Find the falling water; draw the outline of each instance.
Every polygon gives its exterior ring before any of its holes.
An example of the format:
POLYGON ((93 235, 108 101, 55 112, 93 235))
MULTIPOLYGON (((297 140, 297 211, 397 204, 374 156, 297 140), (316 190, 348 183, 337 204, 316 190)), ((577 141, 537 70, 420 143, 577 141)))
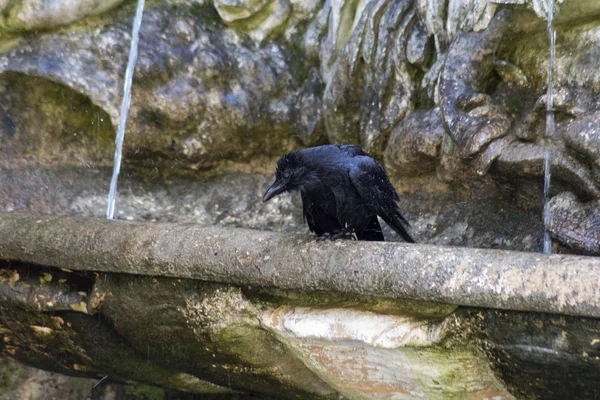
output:
MULTIPOLYGON (((546 113, 546 137, 547 147, 550 140, 554 135, 555 125, 553 107, 553 77, 555 61, 555 46, 556 32, 553 24, 554 10, 555 5, 553 0, 546 0, 547 20, 547 27, 550 45, 550 57, 548 65, 547 80, 546 113)), ((550 185, 551 176, 550 155, 549 146, 547 148, 544 159, 544 189, 543 193, 544 199, 544 209, 543 213, 544 231, 544 253, 548 254, 551 253, 551 239, 549 231, 550 220, 551 216, 546 207, 549 199, 550 185)))
POLYGON ((130 105, 132 80, 138 53, 139 32, 141 25, 145 0, 138 0, 136 13, 133 24, 131 43, 128 64, 126 70, 124 82, 124 90, 119 123, 115 142, 116 146, 114 161, 113 172, 108 199, 107 213, 106 215, 107 219, 113 219, 115 208, 118 178, 120 170, 122 155, 122 149, 125 131, 126 123, 130 105))

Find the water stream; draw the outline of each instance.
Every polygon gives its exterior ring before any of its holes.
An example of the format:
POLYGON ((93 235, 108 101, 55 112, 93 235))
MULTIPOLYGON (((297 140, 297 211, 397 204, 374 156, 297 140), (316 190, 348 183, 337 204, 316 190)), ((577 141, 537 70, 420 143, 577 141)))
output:
POLYGON ((116 146, 113 170, 113 174, 111 179, 107 210, 106 215, 107 219, 113 219, 115 210, 118 179, 120 170, 122 157, 122 149, 131 97, 131 90, 133 75, 138 53, 139 33, 141 25, 145 0, 138 0, 136 13, 133 24, 131 42, 128 62, 125 74, 123 98, 120 115, 120 119, 115 142, 116 146))
POLYGON ((543 197, 544 205, 543 218, 544 228, 543 251, 547 254, 551 253, 551 246, 552 244, 549 229, 551 215, 546 209, 550 194, 551 172, 551 165, 550 160, 551 156, 549 147, 551 139, 554 135, 555 123, 553 108, 553 76, 555 64, 555 47, 556 31, 553 24, 555 5, 554 0, 546 0, 547 18, 547 29, 549 37, 550 52, 550 56, 548 64, 547 81, 546 112, 546 150, 544 160, 544 184, 543 197))

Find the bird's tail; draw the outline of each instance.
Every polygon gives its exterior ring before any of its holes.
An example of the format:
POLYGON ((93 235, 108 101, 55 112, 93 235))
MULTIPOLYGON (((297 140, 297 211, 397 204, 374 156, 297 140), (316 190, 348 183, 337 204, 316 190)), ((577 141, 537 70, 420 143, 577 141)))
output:
POLYGON ((368 225, 362 229, 356 231, 356 235, 358 240, 369 241, 385 241, 383 233, 376 214, 370 218, 368 225))
POLYGON ((409 225, 408 221, 402 216, 398 210, 393 211, 390 217, 383 218, 385 222, 397 232, 406 242, 411 243, 415 243, 414 239, 410 236, 405 227, 404 224, 409 225))

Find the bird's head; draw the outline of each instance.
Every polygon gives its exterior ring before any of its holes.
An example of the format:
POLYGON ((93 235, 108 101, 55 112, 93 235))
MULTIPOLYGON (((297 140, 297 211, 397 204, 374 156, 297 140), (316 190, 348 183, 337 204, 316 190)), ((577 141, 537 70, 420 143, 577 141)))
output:
POLYGON ((306 167, 302 165, 299 153, 295 151, 285 155, 278 160, 276 172, 276 180, 266 192, 263 196, 263 203, 282 193, 299 189, 302 185, 307 172, 306 167))

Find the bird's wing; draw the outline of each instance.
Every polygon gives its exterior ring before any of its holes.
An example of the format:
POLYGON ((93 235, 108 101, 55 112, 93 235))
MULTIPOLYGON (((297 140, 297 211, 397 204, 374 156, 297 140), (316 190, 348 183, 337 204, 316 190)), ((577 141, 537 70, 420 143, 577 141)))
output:
POLYGON ((303 207, 303 213, 311 231, 315 233, 319 236, 321 236, 326 233, 338 233, 343 227, 336 217, 335 210, 324 208, 324 204, 318 202, 323 199, 319 198, 315 200, 309 195, 302 193, 303 207))
POLYGON ((383 208, 388 208, 392 205, 396 206, 396 203, 399 199, 394 187, 390 182, 384 170, 378 162, 368 156, 358 156, 350 159, 349 164, 348 173, 352 183, 365 202, 378 209, 383 208))
POLYGON ((384 241, 385 239, 380 225, 378 219, 376 215, 373 215, 369 220, 368 224, 362 229, 356 231, 356 235, 358 240, 371 241, 384 241))
POLYGON ((360 147, 353 145, 337 145, 340 151, 348 156, 352 157, 361 156, 368 156, 360 147))
POLYGON ((377 214, 389 225, 408 242, 415 242, 407 232, 404 225, 409 225, 408 221, 401 215, 397 203, 399 200, 398 196, 394 188, 380 164, 369 156, 357 156, 350 160, 350 166, 348 172, 351 182, 361 197, 363 202, 372 206, 377 214))
POLYGON ((308 196, 301 192, 302 203, 303 207, 303 216, 308 225, 310 231, 315 233, 319 236, 323 235, 323 231, 317 226, 313 212, 314 205, 308 196))

